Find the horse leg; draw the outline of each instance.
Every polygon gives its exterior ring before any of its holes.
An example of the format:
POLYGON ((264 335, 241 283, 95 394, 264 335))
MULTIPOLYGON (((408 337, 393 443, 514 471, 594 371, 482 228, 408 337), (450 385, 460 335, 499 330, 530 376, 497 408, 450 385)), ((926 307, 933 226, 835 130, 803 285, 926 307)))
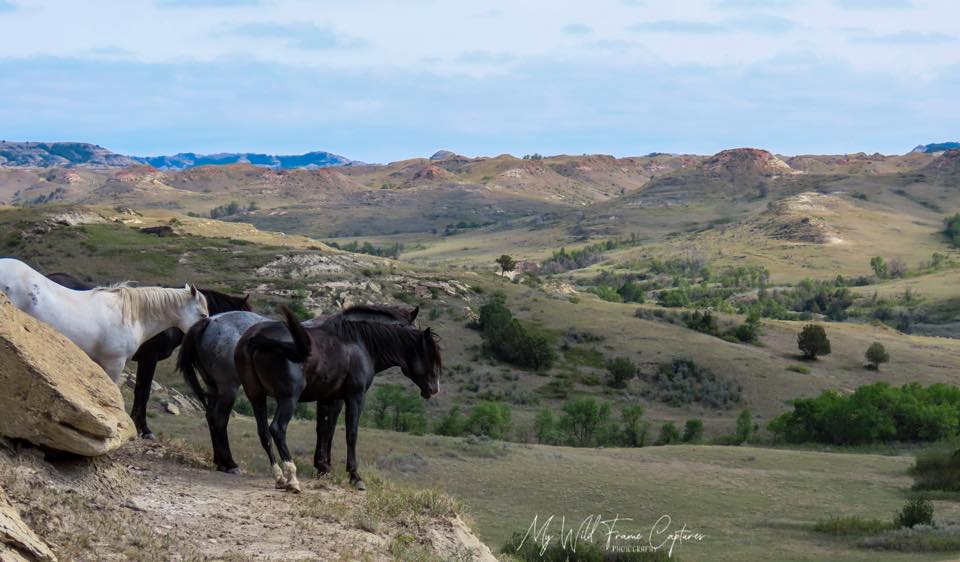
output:
POLYGON ((356 446, 359 428, 359 422, 363 407, 364 401, 364 394, 360 393, 355 395, 347 397, 345 401, 346 405, 346 430, 347 452, 347 471, 349 475, 351 484, 358 490, 365 490, 365 485, 358 473, 358 465, 356 455, 356 446))
POLYGON ((277 397, 277 410, 272 423, 269 428, 277 447, 283 466, 283 475, 286 480, 286 489, 295 493, 300 493, 301 487, 296 475, 297 470, 286 443, 286 434, 288 425, 291 420, 297 404, 297 396, 277 397))
POLYGON ((98 362, 100 365, 115 384, 119 385, 120 381, 126 361, 126 357, 121 357, 119 358, 114 358, 104 359, 102 362, 98 362))
POLYGON ((317 444, 315 452, 314 463, 318 476, 328 474, 332 467, 332 444, 338 419, 343 406, 343 401, 339 400, 317 403, 317 444))
POLYGON ((262 446, 267 454, 275 481, 275 485, 277 489, 285 489, 287 483, 273 453, 270 432, 267 419, 267 411, 266 396, 260 396, 255 398, 250 397, 250 401, 256 418, 258 433, 262 446))
POLYGON ((149 440, 156 440, 156 435, 147 427, 146 413, 157 363, 156 353, 147 353, 138 357, 135 389, 134 390, 134 400, 131 412, 131 417, 134 422, 140 437, 149 440))
POLYGON ((231 454, 227 427, 236 397, 236 388, 228 387, 215 396, 207 411, 207 420, 210 428, 214 451, 214 460, 218 471, 226 472, 232 474, 239 474, 239 469, 231 454))

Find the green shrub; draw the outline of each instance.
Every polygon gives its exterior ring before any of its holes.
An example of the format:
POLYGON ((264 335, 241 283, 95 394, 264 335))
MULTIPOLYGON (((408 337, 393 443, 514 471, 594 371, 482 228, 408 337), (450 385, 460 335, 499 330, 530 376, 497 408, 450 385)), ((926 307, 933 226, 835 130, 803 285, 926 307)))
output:
POLYGON ((704 433, 704 425, 702 420, 698 419, 690 419, 686 421, 682 437, 682 441, 686 443, 697 443, 701 441, 704 433))
POLYGON ((830 342, 823 327, 818 325, 810 324, 804 327, 798 337, 798 347, 803 354, 804 358, 812 360, 817 358, 817 356, 831 354, 830 342))
POLYGON ((627 280, 617 291, 624 302, 643 303, 645 302, 645 294, 643 288, 639 284, 631 280, 627 280))
POLYGON ((623 428, 621 441, 624 446, 631 447, 643 447, 647 445, 649 426, 650 424, 642 419, 645 412, 643 406, 638 404, 628 406, 624 407, 622 414, 623 428))
POLYGON ((465 431, 467 423, 458 406, 452 406, 447 412, 438 419, 434 426, 433 433, 441 435, 456 437, 463 435, 465 431))
POLYGON ((803 365, 790 365, 786 367, 786 370, 803 374, 810 374, 810 369, 803 365))
POLYGON ((623 302, 623 298, 616 290, 609 286, 601 285, 588 289, 588 292, 592 293, 605 301, 619 303, 623 302))
POLYGON ((607 362, 606 366, 608 374, 607 381, 609 387, 621 389, 626 387, 628 381, 635 377, 638 369, 636 365, 627 357, 618 357, 607 362))
POLYGON ((670 445, 679 442, 681 438, 680 432, 679 431, 673 422, 666 422, 661 427, 660 433, 656 445, 670 445))
POLYGON ((661 291, 658 295, 658 305, 665 307, 686 307, 690 305, 690 299, 685 289, 670 289, 661 291))
POLYGON ((752 437, 754 424, 753 424, 751 412, 745 409, 741 412, 736 421, 736 426, 734 435, 735 443, 740 444, 747 442, 752 437))
POLYGON ((599 429, 608 422, 610 415, 610 404, 605 402, 599 402, 593 398, 583 398, 566 403, 563 408, 563 414, 559 421, 559 426, 570 438, 573 444, 580 446, 588 446, 594 443, 595 437, 599 429))
POLYGON ((395 384, 385 384, 376 386, 372 392, 365 413, 370 416, 375 427, 382 429, 390 429, 394 431, 421 433, 425 431, 427 423, 424 403, 417 391, 395 384))
POLYGON ((933 504, 923 496, 907 500, 900 512, 895 517, 894 524, 898 527, 907 527, 911 528, 920 525, 934 526, 934 522, 933 518, 934 512, 933 504))
POLYGON ((496 439, 503 439, 511 427, 511 410, 509 405, 496 402, 483 402, 475 405, 466 421, 466 430, 474 435, 490 437, 496 439))
POLYGON ((494 294, 488 302, 480 308, 478 326, 482 334, 485 349, 496 358, 521 367, 542 370, 549 369, 556 359, 556 353, 547 334, 523 324, 513 317, 512 313, 506 305, 506 300, 504 294, 499 292, 494 294))
POLYGON ((865 356, 869 364, 874 370, 878 370, 881 363, 885 363, 889 361, 889 355, 884 346, 880 342, 875 342, 869 346, 865 353, 865 356))
POLYGON ((741 391, 740 385, 734 381, 725 379, 702 367, 690 359, 674 359, 671 363, 662 363, 651 377, 652 387, 644 389, 644 394, 647 398, 659 400, 677 408, 695 402, 699 402, 715 408, 729 408, 740 401, 741 391))

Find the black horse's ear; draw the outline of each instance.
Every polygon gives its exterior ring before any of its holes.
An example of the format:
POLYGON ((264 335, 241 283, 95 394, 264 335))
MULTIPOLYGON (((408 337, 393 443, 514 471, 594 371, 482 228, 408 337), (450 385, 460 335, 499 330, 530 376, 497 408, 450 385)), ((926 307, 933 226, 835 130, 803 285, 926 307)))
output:
POLYGON ((429 341, 433 336, 432 337, 432 332, 430 327, 429 327, 425 329, 423 333, 423 337, 424 339, 429 341))
POLYGON ((420 308, 421 307, 417 306, 411 311, 410 316, 410 323, 413 323, 416 319, 418 315, 420 308))
POLYGON ((185 288, 189 288, 191 295, 195 297, 197 294, 197 290, 195 286, 191 284, 187 283, 185 288))
POLYGON ((248 293, 243 297, 243 301, 244 303, 248 303, 251 295, 248 293))

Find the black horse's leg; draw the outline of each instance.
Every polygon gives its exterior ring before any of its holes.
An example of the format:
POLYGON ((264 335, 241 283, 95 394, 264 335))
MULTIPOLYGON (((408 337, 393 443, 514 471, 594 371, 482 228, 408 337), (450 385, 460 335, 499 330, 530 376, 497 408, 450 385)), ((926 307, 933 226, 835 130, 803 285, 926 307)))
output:
POLYGON ((269 428, 277 447, 280 458, 283 464, 283 475, 286 481, 286 489, 298 493, 302 490, 296 475, 296 468, 286 442, 287 427, 293 416, 297 403, 297 396, 277 397, 277 410, 272 423, 269 428))
POLYGON ((138 356, 135 388, 134 393, 134 400, 131 412, 131 417, 134 422, 140 437, 151 440, 156 440, 154 433, 148 428, 146 418, 147 407, 158 360, 156 354, 150 351, 138 356))
POLYGON ((337 422, 343 406, 343 400, 335 400, 326 402, 317 402, 317 442, 314 460, 315 467, 319 475, 328 474, 332 468, 332 445, 337 422))
POLYGON ((359 428, 359 422, 364 402, 364 393, 358 393, 358 394, 347 397, 345 401, 346 405, 346 430, 347 452, 347 471, 350 478, 350 482, 359 490, 365 490, 365 485, 358 473, 358 465, 356 455, 356 446, 359 428))
POLYGON ((235 400, 237 388, 225 388, 217 395, 209 406, 207 416, 214 448, 214 460, 217 470, 233 474, 239 474, 239 468, 232 456, 230 448, 227 427, 235 400))
POLYGON ((270 431, 267 418, 267 411, 266 396, 261 396, 256 398, 250 397, 250 401, 253 409, 257 424, 258 435, 262 446, 266 452, 268 457, 276 484, 276 488, 281 489, 286 489, 286 481, 280 468, 277 464, 272 447, 270 431))

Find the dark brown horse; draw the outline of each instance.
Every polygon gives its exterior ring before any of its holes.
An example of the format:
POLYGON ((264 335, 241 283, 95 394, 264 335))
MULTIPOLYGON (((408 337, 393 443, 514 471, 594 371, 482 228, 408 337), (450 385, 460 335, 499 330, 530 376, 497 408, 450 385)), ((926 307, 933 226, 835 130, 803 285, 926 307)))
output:
MULTIPOLYGON (((131 415, 140 436, 146 439, 155 439, 155 434, 148 428, 146 415, 148 403, 157 364, 161 361, 170 357, 180 344, 185 334, 177 328, 170 328, 143 343, 131 359, 137 363, 137 369, 134 393, 134 401, 131 411, 131 415)), ((207 289, 198 289, 206 298, 210 315, 230 311, 250 311, 249 296, 237 297, 207 289)), ((62 286, 75 290, 89 290, 95 288, 94 284, 86 282, 66 273, 52 273, 46 277, 62 286)))
MULTIPOLYGON (((213 459, 218 471, 239 474, 239 468, 233 458, 230 448, 228 426, 237 393, 241 385, 234 360, 235 350, 240 338, 251 326, 264 322, 273 322, 273 319, 250 312, 234 312, 214 315, 195 324, 184 337, 177 363, 177 367, 204 406, 213 448, 213 459)), ((389 305, 353 305, 333 315, 317 317, 303 324, 314 328, 339 318, 354 320, 389 323, 412 326, 420 309, 389 305)), ((332 441, 337 421, 343 406, 342 399, 317 402, 317 443, 315 465, 321 474, 329 471, 332 441)))
POLYGON ((254 325, 245 332, 235 348, 235 364, 241 382, 255 412, 259 437, 271 464, 277 487, 299 492, 300 488, 294 464, 286 442, 286 430, 298 402, 344 400, 346 408, 347 470, 352 484, 359 489, 366 489, 358 472, 356 445, 365 396, 377 372, 396 366, 419 387, 423 398, 428 399, 438 392, 442 360, 436 338, 429 327, 424 332, 409 326, 336 317, 316 326, 305 327, 284 307, 285 322, 267 322, 254 325), (271 425, 267 426, 267 400, 268 395, 277 400, 277 410, 271 425), (284 467, 277 464, 271 445, 271 436, 284 467))

